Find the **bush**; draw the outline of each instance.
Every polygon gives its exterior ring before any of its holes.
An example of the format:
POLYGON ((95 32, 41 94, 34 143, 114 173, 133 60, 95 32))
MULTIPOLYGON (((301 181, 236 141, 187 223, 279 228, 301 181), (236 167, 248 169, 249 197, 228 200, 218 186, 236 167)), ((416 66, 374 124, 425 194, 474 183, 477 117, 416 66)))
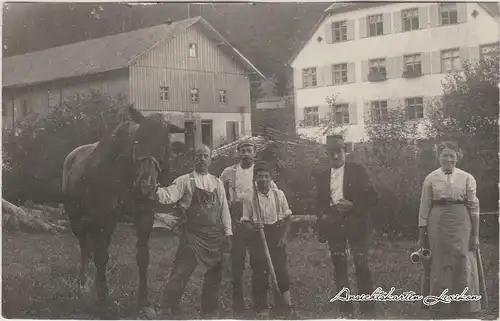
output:
POLYGON ((33 116, 20 122, 12 129, 3 129, 3 197, 15 203, 23 203, 27 200, 32 200, 39 203, 58 202, 60 198, 63 162, 66 156, 77 146, 94 142, 98 140, 106 133, 112 131, 117 124, 126 119, 126 102, 123 96, 112 98, 97 92, 93 92, 77 101, 75 97, 66 101, 62 104, 49 109, 46 115, 39 117, 33 116))

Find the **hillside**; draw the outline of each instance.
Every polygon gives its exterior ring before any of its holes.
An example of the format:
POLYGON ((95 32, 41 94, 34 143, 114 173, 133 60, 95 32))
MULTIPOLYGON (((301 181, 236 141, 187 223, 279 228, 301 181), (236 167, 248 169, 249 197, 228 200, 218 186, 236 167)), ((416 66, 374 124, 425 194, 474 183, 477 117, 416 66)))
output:
MULTIPOLYGON (((12 3, 4 5, 3 56, 9 56, 89 39, 164 23, 167 19, 178 20, 188 18, 188 5, 184 3, 165 3, 150 5, 144 5, 73 3, 12 3)), ((190 16, 202 16, 268 76, 274 75, 278 81, 278 93, 285 91, 286 84, 284 67, 294 51, 307 36, 330 3, 307 3, 303 4, 291 3, 233 4, 220 3, 216 4, 189 4, 190 16)))

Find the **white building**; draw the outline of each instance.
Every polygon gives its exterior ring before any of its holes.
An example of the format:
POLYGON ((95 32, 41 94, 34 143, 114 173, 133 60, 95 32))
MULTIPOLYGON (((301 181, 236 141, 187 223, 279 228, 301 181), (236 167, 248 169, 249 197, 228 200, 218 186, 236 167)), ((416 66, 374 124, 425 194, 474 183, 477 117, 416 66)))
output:
POLYGON ((329 7, 301 49, 290 61, 294 72, 295 116, 299 124, 296 132, 315 137, 324 143, 324 136, 319 133, 319 122, 331 112, 337 124, 346 128, 346 141, 359 142, 366 138, 363 121, 369 115, 382 121, 387 118, 388 110, 402 105, 406 110, 408 119, 418 121, 424 117, 426 103, 442 94, 442 82, 450 70, 461 67, 461 62, 466 60, 477 61, 499 46, 499 11, 497 3, 401 3, 339 3, 329 7), (331 110, 325 98, 336 95, 335 104, 331 110))

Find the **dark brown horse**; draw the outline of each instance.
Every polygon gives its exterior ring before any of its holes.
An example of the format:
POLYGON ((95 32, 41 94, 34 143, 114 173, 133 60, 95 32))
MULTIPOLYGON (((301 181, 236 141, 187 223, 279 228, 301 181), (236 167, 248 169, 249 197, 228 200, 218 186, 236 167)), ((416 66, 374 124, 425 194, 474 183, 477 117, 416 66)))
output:
POLYGON ((155 206, 154 198, 160 177, 169 176, 170 134, 185 132, 180 128, 167 122, 160 114, 152 114, 146 117, 131 106, 128 110, 133 121, 128 121, 121 124, 109 135, 97 143, 81 146, 72 151, 65 160, 63 170, 63 191, 66 211, 69 217, 74 235, 78 238, 81 252, 81 263, 79 285, 81 290, 88 290, 88 267, 92 254, 96 268, 95 286, 99 307, 106 306, 107 289, 106 268, 109 257, 108 251, 112 235, 116 227, 120 215, 129 215, 134 217, 137 234, 137 261, 139 272, 138 302, 140 311, 152 312, 148 298, 147 271, 149 264, 149 241, 154 219, 153 207, 155 206))

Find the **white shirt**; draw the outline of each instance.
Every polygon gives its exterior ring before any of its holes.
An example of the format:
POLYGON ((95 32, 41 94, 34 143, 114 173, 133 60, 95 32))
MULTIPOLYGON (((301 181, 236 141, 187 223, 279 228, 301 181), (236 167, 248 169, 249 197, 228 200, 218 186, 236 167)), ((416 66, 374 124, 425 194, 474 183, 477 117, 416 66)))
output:
MULTIPOLYGON (((246 169, 243 169, 240 164, 236 164, 236 171, 234 170, 234 166, 227 167, 221 174, 220 178, 224 184, 227 182, 229 183, 229 202, 232 203, 236 201, 242 201, 247 196, 253 194, 253 175, 254 165, 246 169), (233 179, 235 180, 233 183, 233 179)), ((270 186, 271 189, 276 189, 278 188, 274 181, 271 181, 270 186)))
POLYGON ((243 203, 243 213, 241 221, 245 220, 257 223, 268 224, 273 224, 282 219, 292 214, 285 195, 280 189, 270 189, 268 194, 266 195, 260 192, 257 192, 258 205, 254 200, 252 193, 244 198, 243 203), (259 219, 259 211, 263 217, 259 219), (276 204, 275 197, 277 198, 279 204, 276 204))
MULTIPOLYGON (((224 187, 222 181, 218 178, 208 173, 206 174, 200 174, 194 171, 193 174, 196 187, 204 190, 208 192, 216 191, 221 207, 221 215, 226 235, 232 235, 231 220, 224 187)), ((193 193, 190 181, 190 173, 177 178, 169 187, 159 187, 157 193, 160 203, 165 204, 171 204, 180 201, 180 205, 186 209, 190 207, 192 199, 193 193)))
POLYGON ((341 199, 343 199, 343 190, 344 176, 344 172, 345 164, 339 168, 333 168, 331 169, 330 186, 330 196, 331 198, 330 205, 334 205, 335 204, 341 199))
POLYGON ((425 179, 423 184, 419 212, 419 227, 427 226, 428 217, 432 207, 432 200, 448 199, 461 201, 466 199, 467 203, 466 206, 467 206, 471 215, 479 215, 479 201, 476 194, 477 186, 475 178, 469 173, 455 167, 451 174, 445 174, 441 168, 439 168, 430 173, 425 179))

